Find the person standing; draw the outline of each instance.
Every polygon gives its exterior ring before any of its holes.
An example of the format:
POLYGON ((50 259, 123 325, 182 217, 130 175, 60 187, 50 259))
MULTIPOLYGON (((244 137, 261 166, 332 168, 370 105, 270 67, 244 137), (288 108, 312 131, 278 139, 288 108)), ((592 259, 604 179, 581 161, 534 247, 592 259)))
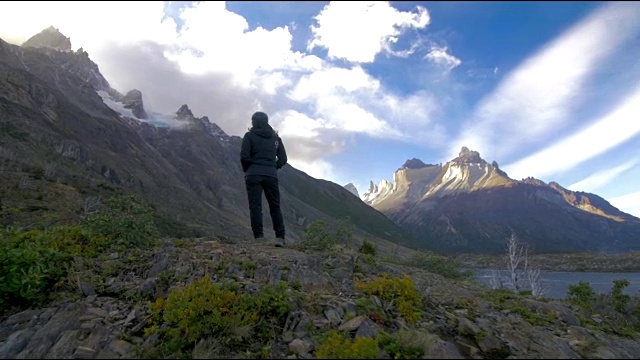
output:
POLYGON ((285 227, 280 205, 280 196, 278 174, 278 170, 287 164, 287 154, 282 140, 268 122, 268 117, 266 113, 259 111, 251 116, 252 126, 244 135, 241 148, 240 157, 242 168, 245 174, 245 182, 250 212, 250 221, 254 239, 259 240, 264 238, 262 215, 262 195, 264 191, 268 204, 276 239, 275 246, 282 247, 285 243, 285 227))

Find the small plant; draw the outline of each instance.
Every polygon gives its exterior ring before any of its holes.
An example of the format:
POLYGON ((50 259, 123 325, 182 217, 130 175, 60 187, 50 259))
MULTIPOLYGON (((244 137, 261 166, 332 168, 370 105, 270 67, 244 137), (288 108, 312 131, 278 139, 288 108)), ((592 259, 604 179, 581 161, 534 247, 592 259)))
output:
POLYGON ((568 285, 568 296, 567 300, 572 303, 581 307, 589 311, 591 310, 595 302, 596 298, 595 292, 588 282, 581 281, 576 285, 568 285))
POLYGON ((432 340, 416 330, 401 330, 392 335, 383 331, 375 338, 377 338, 382 349, 393 359, 422 359, 425 353, 425 348, 432 346, 432 340))
POLYGON ((435 273, 451 279, 464 279, 472 276, 472 271, 465 271, 461 270, 461 266, 454 260, 428 251, 421 251, 421 252, 414 254, 407 265, 423 269, 433 273, 435 273))
POLYGON ((611 291, 611 297, 614 309, 622 314, 624 312, 631 298, 630 296, 623 293, 624 288, 628 287, 630 283, 625 279, 618 279, 614 280, 614 284, 611 291))
POLYGON ((304 231, 305 236, 304 240, 299 243, 299 247, 317 250, 331 250, 339 244, 346 244, 352 237, 352 233, 344 223, 332 224, 322 220, 317 220, 310 223, 304 231))
POLYGON ((373 359, 378 358, 379 348, 378 341, 375 339, 360 337, 356 337, 355 340, 351 340, 348 336, 333 329, 321 342, 315 353, 316 357, 322 359, 373 359))
POLYGON ((239 287, 231 283, 214 284, 208 274, 188 286, 175 289, 165 299, 161 298, 150 304, 150 312, 152 316, 152 326, 146 330, 148 334, 155 333, 160 336, 160 347, 149 350, 145 357, 178 357, 192 350, 199 339, 216 338, 226 339, 223 345, 227 351, 235 346, 244 345, 247 349, 252 348, 252 341, 259 340, 267 343, 272 341, 277 331, 283 327, 291 307, 287 283, 281 282, 275 285, 266 285, 256 294, 239 293, 239 287))
POLYGON ((367 255, 375 256, 377 254, 377 250, 376 246, 366 240, 364 240, 359 250, 360 253, 367 255))
POLYGON ((80 227, 59 227, 46 230, 29 230, 25 231, 13 228, 8 228, 0 232, 0 313, 12 306, 24 307, 47 300, 55 286, 63 281, 71 265, 74 256, 83 255, 89 257, 97 256, 105 239, 101 237, 92 237, 80 227))
POLYGON ((98 209, 88 214, 83 218, 82 225, 91 231, 92 234, 106 236, 112 244, 128 247, 148 246, 158 232, 154 222, 154 210, 149 206, 135 196, 115 196, 106 199, 98 209))
POLYGON ((408 275, 401 278, 396 278, 390 277, 386 274, 383 275, 372 280, 363 282, 356 282, 356 289, 363 292, 368 295, 376 295, 381 299, 389 303, 393 302, 394 306, 400 314, 409 322, 415 322, 422 317, 422 294, 416 290, 412 279, 408 275))

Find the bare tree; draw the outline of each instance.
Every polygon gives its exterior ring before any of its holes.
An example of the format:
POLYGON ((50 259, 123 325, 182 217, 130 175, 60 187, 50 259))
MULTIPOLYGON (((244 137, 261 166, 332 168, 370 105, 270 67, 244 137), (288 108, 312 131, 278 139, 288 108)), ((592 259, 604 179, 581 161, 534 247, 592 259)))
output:
POLYGON ((86 216, 96 211, 101 205, 101 197, 99 196, 90 196, 86 198, 85 197, 83 208, 83 215, 86 216))
POLYGON ((57 170, 57 164, 53 163, 46 163, 44 166, 44 175, 46 179, 53 180, 56 174, 57 170))
POLYGON ((520 245, 514 233, 510 237, 507 242, 508 266, 510 277, 511 285, 515 291, 520 291, 521 287, 520 280, 518 276, 518 268, 521 262, 526 256, 526 254, 523 246, 520 245))
POLYGON ((540 297, 544 295, 545 291, 542 281, 541 277, 541 273, 540 269, 533 269, 529 267, 528 258, 528 250, 529 249, 525 250, 524 265, 524 271, 531 288, 532 296, 536 297, 540 297))
POLYGON ((539 269, 532 269, 529 265, 529 249, 518 241, 516 235, 512 233, 507 242, 508 266, 511 285, 514 291, 521 291, 523 288, 523 284, 520 275, 524 274, 534 297, 539 297, 544 295, 544 290, 541 279, 541 273, 539 269), (519 269, 521 264, 523 268, 522 271, 519 269))

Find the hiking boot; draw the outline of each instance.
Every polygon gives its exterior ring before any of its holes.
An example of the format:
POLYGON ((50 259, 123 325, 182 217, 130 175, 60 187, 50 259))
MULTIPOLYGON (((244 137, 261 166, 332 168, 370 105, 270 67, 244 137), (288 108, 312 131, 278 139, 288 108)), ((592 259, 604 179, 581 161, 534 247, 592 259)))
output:
POLYGON ((275 243, 275 247, 284 247, 285 243, 284 238, 276 238, 275 243))

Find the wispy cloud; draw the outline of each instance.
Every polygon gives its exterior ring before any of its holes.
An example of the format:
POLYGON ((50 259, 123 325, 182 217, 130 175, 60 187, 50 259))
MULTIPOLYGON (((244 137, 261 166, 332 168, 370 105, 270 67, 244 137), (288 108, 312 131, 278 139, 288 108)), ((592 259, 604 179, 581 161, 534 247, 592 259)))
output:
POLYGON ((640 133, 640 121, 637 120, 640 113, 640 88, 635 93, 630 96, 617 108, 612 112, 586 128, 530 156, 503 167, 511 177, 518 178, 529 176, 534 173, 539 177, 543 177, 572 169, 582 162, 617 146, 630 139, 640 133))
POLYGON ((615 197, 608 200, 614 206, 623 211, 633 215, 640 218, 640 192, 634 192, 626 195, 615 197))
POLYGON ((561 36, 528 59, 514 70, 506 75, 494 92, 480 102, 458 138, 452 142, 449 152, 453 156, 461 146, 467 146, 477 150, 489 158, 499 159, 504 158, 523 145, 544 141, 565 127, 571 119, 567 114, 582 103, 585 84, 599 64, 628 39, 637 36, 640 26, 640 2, 619 2, 607 4, 587 18, 571 28, 561 36))
MULTIPOLYGON (((393 55, 392 46, 407 29, 414 28, 425 28, 430 22, 429 12, 423 6, 416 6, 416 12, 406 12, 398 11, 387 2, 379 1, 338 1, 329 3, 315 18, 318 24, 317 26, 312 26, 313 37, 308 46, 309 51, 316 47, 327 48, 329 58, 338 58, 353 62, 369 63, 374 61, 376 55, 384 51, 393 55)), ((396 54, 406 57, 407 53, 401 52, 396 54)))
POLYGON ((461 60, 457 58, 449 53, 447 47, 433 47, 429 53, 425 55, 425 59, 429 60, 442 67, 447 71, 449 71, 455 68, 461 64, 461 60))
POLYGON ((574 191, 579 191, 592 192, 608 184, 617 177, 640 163, 640 160, 630 160, 618 166, 600 171, 594 173, 586 178, 572 184, 567 188, 574 191))

